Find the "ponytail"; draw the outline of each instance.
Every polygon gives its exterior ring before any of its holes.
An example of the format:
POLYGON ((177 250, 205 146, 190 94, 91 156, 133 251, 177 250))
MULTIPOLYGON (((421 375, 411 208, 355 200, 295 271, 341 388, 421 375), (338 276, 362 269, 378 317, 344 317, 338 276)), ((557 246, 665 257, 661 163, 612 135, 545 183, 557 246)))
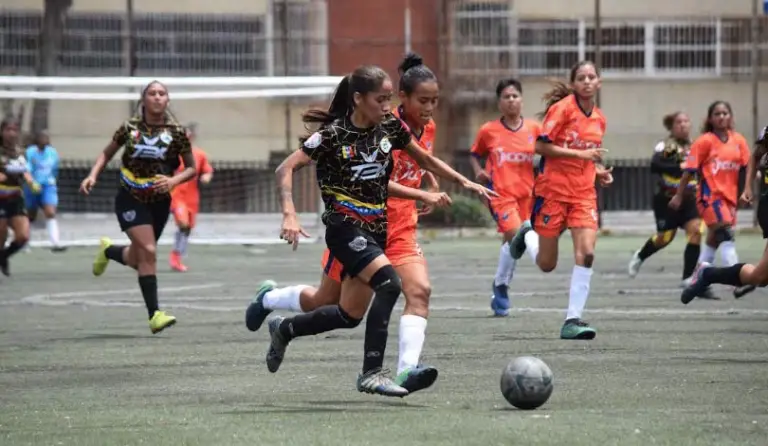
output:
POLYGON ((545 103, 545 107, 544 111, 538 114, 539 119, 543 119, 551 107, 558 102, 574 93, 571 87, 564 82, 560 81, 552 81, 552 88, 547 93, 543 95, 542 99, 545 103))
POLYGON ((319 124, 320 126, 329 124, 337 119, 344 117, 352 110, 352 93, 350 90, 350 79, 351 75, 347 75, 342 78, 335 91, 328 110, 316 109, 311 109, 305 112, 302 116, 302 121, 306 124, 319 124))

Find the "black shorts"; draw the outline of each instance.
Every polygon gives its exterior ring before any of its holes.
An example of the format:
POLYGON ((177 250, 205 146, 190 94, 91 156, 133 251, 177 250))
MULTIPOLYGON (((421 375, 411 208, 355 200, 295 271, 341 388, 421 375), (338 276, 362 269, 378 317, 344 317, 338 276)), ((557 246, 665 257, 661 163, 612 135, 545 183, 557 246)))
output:
POLYGON ((757 217, 758 223, 762 231, 763 237, 764 239, 768 239, 768 195, 763 195, 760 199, 758 204, 757 213, 757 217))
POLYGON ((686 224, 692 220, 699 218, 695 196, 692 194, 685 194, 681 205, 678 210, 671 209, 668 205, 671 198, 662 193, 658 193, 654 196, 653 203, 653 210, 658 232, 662 232, 684 228, 686 224))
POLYGON ((355 277, 376 258, 383 254, 386 246, 386 234, 379 234, 368 232, 347 222, 327 225, 325 235, 326 244, 331 254, 343 267, 342 278, 346 276, 355 277))
POLYGON ((0 219, 10 219, 19 216, 26 216, 27 212, 23 196, 17 196, 19 197, 6 198, 0 199, 0 219))
POLYGON ((132 195, 127 190, 120 188, 115 199, 115 212, 122 231, 124 232, 133 227, 144 225, 151 225, 154 230, 156 240, 159 240, 167 223, 170 214, 171 200, 170 196, 151 202, 142 202, 132 195))

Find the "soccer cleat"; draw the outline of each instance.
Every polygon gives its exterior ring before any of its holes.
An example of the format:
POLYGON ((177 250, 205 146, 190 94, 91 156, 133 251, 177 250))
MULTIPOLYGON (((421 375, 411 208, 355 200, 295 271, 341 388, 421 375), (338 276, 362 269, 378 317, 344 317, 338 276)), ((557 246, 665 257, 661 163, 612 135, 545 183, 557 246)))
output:
POLYGON ((404 370, 395 377, 394 382, 397 385, 405 389, 409 394, 428 388, 434 384, 438 377, 438 370, 434 367, 419 365, 418 366, 404 370))
POLYGON ((494 312, 494 316, 499 317, 505 317, 509 315, 510 309, 510 301, 508 295, 508 285, 496 285, 494 280, 492 284, 493 295, 491 299, 491 308, 494 312))
POLYGON ((271 340, 269 348, 266 357, 267 368, 272 373, 277 372, 284 358, 285 352, 290 341, 290 339, 286 339, 280 332, 279 327, 285 318, 278 316, 269 320, 268 324, 271 340))
POLYGON ((631 278, 635 278, 639 272, 643 262, 639 257, 640 252, 638 249, 633 255, 629 263, 628 268, 628 273, 631 278))
POLYGON ((170 327, 174 325, 177 321, 175 317, 167 314, 163 311, 157 310, 153 315, 149 322, 150 328, 153 334, 157 334, 165 329, 170 327))
POLYGON ((691 276, 687 287, 682 290, 681 297, 681 301, 684 305, 690 303, 694 298, 706 295, 707 291, 710 291, 709 283, 703 280, 703 273, 707 268, 711 267, 711 264, 705 262, 701 262, 691 276))
POLYGON ((524 253, 526 249, 525 234, 533 229, 530 221, 526 220, 520 227, 515 235, 509 243, 511 257, 516 260, 521 258, 524 253))
POLYGON ((246 309, 245 319, 246 327, 251 331, 257 331, 263 323, 272 310, 266 309, 263 304, 263 300, 266 293, 276 288, 277 284, 271 280, 265 280, 260 286, 255 297, 246 309))
POLYGON ((593 340, 596 336, 596 331, 586 322, 578 318, 573 318, 565 321, 565 322, 561 329, 560 338, 570 340, 593 340))
POLYGON ((371 370, 358 376, 356 386, 358 391, 362 393, 367 393, 395 397, 404 397, 409 394, 408 390, 395 383, 389 376, 389 370, 379 368, 371 370))
POLYGON ((734 298, 738 299, 749 293, 753 292, 756 288, 756 286, 754 285, 742 285, 744 286, 734 288, 733 293, 734 298))
POLYGON ((4 276, 9 277, 11 276, 10 271, 9 262, 8 258, 3 254, 5 253, 0 252, 0 271, 4 276))
POLYGON ((183 264, 181 255, 177 251, 172 251, 170 255, 169 262, 170 266, 174 271, 181 272, 185 272, 189 269, 183 264))
POLYGON ((100 240, 100 247, 97 253, 93 263, 93 267, 92 271, 94 276, 100 276, 106 271, 109 261, 109 260, 106 256, 106 249, 112 245, 112 241, 106 237, 102 237, 100 240))

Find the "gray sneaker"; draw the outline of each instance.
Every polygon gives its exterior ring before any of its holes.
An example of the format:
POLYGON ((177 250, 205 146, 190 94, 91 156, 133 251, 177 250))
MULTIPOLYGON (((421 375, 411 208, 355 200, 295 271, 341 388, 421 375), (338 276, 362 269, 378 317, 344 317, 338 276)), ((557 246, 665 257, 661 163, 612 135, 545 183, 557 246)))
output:
POLYGON ((360 375, 358 377, 356 385, 358 391, 364 393, 377 394, 385 396, 398 397, 403 397, 408 395, 408 390, 396 384, 390 376, 390 371, 386 369, 374 369, 360 375))
POLYGON ((290 341, 290 339, 286 339, 280 332, 279 328, 285 317, 277 316, 268 321, 268 325, 271 341, 266 357, 266 361, 268 369, 271 373, 277 372, 284 358, 285 352, 290 341))

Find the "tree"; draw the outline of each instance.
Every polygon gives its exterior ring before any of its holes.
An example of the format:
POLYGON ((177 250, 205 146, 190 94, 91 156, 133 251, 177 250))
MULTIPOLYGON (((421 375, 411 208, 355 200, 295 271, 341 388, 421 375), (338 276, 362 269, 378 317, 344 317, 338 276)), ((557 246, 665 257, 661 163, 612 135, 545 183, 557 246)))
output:
MULTIPOLYGON (((57 72, 58 62, 64 34, 64 25, 66 16, 73 3, 73 0, 45 0, 44 16, 40 34, 37 76, 54 76, 57 72)), ((31 127, 33 133, 49 128, 48 123, 50 100, 35 100, 33 104, 31 127)))

